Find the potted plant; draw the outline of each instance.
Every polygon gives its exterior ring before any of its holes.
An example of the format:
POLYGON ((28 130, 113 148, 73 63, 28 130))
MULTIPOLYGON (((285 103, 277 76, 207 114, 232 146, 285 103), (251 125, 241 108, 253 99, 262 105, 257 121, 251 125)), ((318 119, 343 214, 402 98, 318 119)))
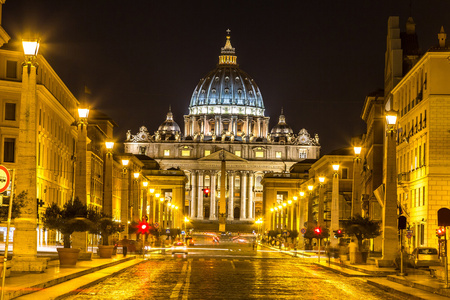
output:
POLYGON ((380 226, 380 222, 372 220, 368 217, 363 217, 358 214, 350 219, 344 222, 344 229, 345 233, 349 236, 355 236, 358 241, 358 245, 357 262, 366 263, 368 255, 368 249, 364 249, 363 240, 375 238, 381 234, 380 226))
POLYGON ((90 211, 88 214, 91 221, 93 221, 93 225, 90 231, 92 233, 101 234, 101 245, 98 246, 98 255, 102 258, 111 258, 112 256, 115 245, 110 245, 110 236, 121 231, 121 226, 119 222, 114 221, 112 217, 103 213, 94 212, 90 211))
POLYGON ((88 231, 91 226, 91 222, 87 219, 88 215, 88 210, 86 205, 81 202, 77 197, 75 199, 64 204, 63 208, 54 203, 45 210, 43 221, 46 228, 60 231, 63 236, 63 240, 64 248, 57 248, 60 261, 60 266, 72 266, 76 265, 80 249, 71 248, 71 234, 76 231, 81 232, 88 231))

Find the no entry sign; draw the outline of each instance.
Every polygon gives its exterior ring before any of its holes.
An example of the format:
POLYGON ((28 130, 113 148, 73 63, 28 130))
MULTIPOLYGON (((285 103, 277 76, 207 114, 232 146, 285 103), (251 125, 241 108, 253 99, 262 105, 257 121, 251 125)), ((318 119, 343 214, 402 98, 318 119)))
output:
POLYGON ((5 166, 1 165, 0 166, 0 193, 4 192, 8 187, 10 183, 10 174, 8 170, 5 166))

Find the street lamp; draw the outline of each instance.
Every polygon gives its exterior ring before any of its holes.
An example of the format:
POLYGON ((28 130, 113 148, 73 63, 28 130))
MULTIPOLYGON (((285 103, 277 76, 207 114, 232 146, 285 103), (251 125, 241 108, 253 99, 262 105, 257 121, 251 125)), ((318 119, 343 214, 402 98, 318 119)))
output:
MULTIPOLYGON (((330 227, 332 231, 338 230, 339 228, 339 177, 338 173, 340 165, 337 163, 333 163, 332 167, 335 173, 334 172, 332 183, 332 193, 331 214, 331 222, 330 227)), ((330 240, 332 246, 337 246, 338 240, 337 238, 331 238, 331 242, 330 240)))
POLYGON ((359 214, 363 216, 361 202, 361 196, 362 182, 361 178, 362 168, 361 160, 360 156, 362 148, 361 146, 353 146, 355 157, 353 161, 353 172, 352 195, 352 216, 359 214))
POLYGON ((126 174, 127 172, 127 167, 129 163, 129 160, 127 159, 122 159, 121 162, 122 162, 123 170, 123 174, 126 174))
POLYGON ((318 211, 318 215, 317 219, 318 223, 319 226, 323 226, 324 222, 324 196, 325 190, 324 186, 325 178, 324 176, 319 176, 319 196, 318 211))

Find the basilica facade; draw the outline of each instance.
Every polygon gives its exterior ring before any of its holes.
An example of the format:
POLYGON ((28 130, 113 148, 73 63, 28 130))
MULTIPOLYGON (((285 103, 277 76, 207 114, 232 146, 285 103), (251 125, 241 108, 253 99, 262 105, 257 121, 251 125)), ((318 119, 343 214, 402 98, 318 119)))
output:
POLYGON ((306 129, 302 129, 296 134, 286 121, 282 110, 277 124, 269 130, 269 117, 265 115, 265 109, 261 92, 255 81, 240 68, 228 34, 216 68, 206 74, 196 86, 191 97, 189 108, 189 114, 184 116, 184 130, 175 122, 170 107, 165 120, 153 134, 143 125, 135 135, 128 130, 124 147, 126 153, 149 156, 157 161, 162 169, 180 169, 184 171, 188 179, 186 187, 184 214, 196 221, 217 222, 219 217, 218 201, 221 193, 225 193, 226 203, 226 218, 228 223, 254 220, 263 215, 263 188, 261 181, 266 173, 280 173, 288 171, 293 164, 306 159, 319 159, 320 147, 318 134, 311 136, 306 129), (221 173, 221 163, 225 161, 226 171, 221 173), (221 186, 221 176, 225 176, 225 185, 221 186), (203 192, 207 187, 209 194, 203 192))

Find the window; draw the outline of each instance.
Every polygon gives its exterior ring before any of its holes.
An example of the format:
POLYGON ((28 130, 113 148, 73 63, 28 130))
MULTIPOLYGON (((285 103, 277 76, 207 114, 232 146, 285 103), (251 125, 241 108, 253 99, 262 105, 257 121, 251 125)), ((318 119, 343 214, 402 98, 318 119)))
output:
POLYGON ((13 138, 5 138, 4 141, 4 149, 3 156, 4 154, 3 161, 6 162, 15 162, 15 139, 13 138))
POLYGON ((348 179, 348 168, 342 168, 341 175, 342 175, 342 179, 348 179))
POLYGON ((164 151, 164 156, 170 156, 170 150, 166 149, 164 151))
POLYGON ((16 120, 16 104, 14 103, 5 103, 5 120, 14 121, 16 120))
POLYGON ((241 157, 241 151, 240 150, 236 150, 234 153, 236 156, 241 157))
POLYGON ((307 150, 305 149, 300 149, 299 152, 299 158, 305 158, 306 160, 307 156, 307 150))
POLYGON ((205 149, 204 154, 205 157, 210 155, 211 153, 211 151, 210 150, 206 150, 205 149))
POLYGON ((255 157, 258 158, 263 158, 264 156, 264 152, 262 151, 255 151, 255 157))
POLYGON ((425 186, 423 186, 422 189, 422 203, 423 201, 422 205, 425 206, 425 186))
POLYGON ((278 158, 281 158, 281 151, 276 151, 275 155, 277 159, 278 158))
POLYGON ((182 153, 181 153, 183 157, 189 157, 190 155, 190 150, 182 150, 182 153))
POLYGON ((17 78, 17 61, 9 61, 8 59, 6 67, 6 77, 9 78, 17 78))

